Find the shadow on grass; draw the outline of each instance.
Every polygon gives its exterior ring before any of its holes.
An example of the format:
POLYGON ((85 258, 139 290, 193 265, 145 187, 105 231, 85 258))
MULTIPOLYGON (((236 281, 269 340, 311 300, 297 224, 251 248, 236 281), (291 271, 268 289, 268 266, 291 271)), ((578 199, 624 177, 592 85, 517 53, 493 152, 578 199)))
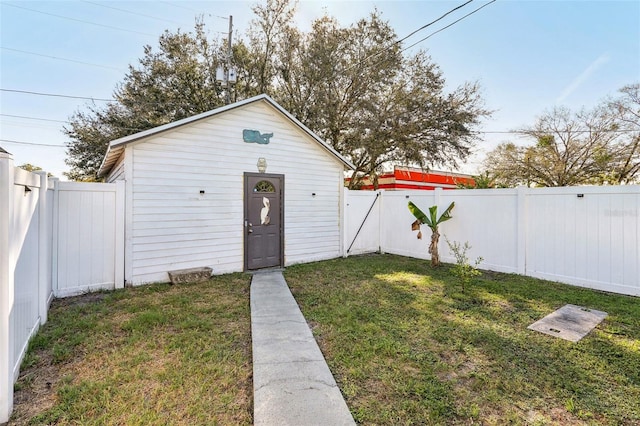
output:
POLYGON ((357 421, 368 424, 411 423, 429 422, 455 424, 478 420, 489 423, 531 423, 580 424, 585 421, 606 424, 632 424, 640 419, 639 360, 636 323, 640 309, 635 298, 608 294, 514 275, 488 273, 475 280, 464 295, 448 265, 433 270, 425 261, 387 255, 370 255, 290 267, 285 276, 306 318, 314 323, 314 333, 357 421), (607 311, 610 315, 601 327, 576 344, 545 336, 526 329, 528 325, 568 302, 607 311))
POLYGON ((252 399, 249 288, 250 277, 240 274, 213 277, 208 282, 175 286, 158 284, 116 291, 98 297, 94 294, 54 301, 50 311, 49 321, 33 340, 15 392, 16 405, 10 424, 252 424, 252 399))

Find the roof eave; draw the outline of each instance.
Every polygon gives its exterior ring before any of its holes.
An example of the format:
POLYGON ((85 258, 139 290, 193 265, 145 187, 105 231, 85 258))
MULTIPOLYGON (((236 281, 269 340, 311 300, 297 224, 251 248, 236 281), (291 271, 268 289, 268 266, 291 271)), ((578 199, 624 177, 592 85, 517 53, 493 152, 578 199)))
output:
POLYGON ((257 96, 247 99, 173 122, 117 139, 110 142, 98 172, 98 177, 102 177, 109 174, 113 166, 122 153, 123 146, 134 141, 166 131, 237 108, 241 107, 248 104, 263 100, 270 104, 306 133, 310 136, 347 168, 354 170, 355 166, 321 139, 312 131, 266 94, 262 94, 257 96))

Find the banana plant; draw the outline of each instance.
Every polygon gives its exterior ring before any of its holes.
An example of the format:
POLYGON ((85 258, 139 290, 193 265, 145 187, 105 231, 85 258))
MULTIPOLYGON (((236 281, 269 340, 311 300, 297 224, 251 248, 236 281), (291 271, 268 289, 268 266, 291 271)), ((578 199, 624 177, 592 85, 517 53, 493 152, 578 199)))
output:
POLYGON ((429 208, 429 217, 423 212, 413 203, 410 200, 407 206, 416 219, 412 224, 411 229, 419 231, 417 236, 418 240, 422 238, 422 234, 419 227, 423 224, 427 225, 432 230, 431 241, 428 252, 431 256, 431 265, 434 267, 440 266, 440 262, 438 248, 438 244, 440 235, 438 231, 438 226, 442 223, 452 218, 451 213, 456 203, 452 202, 446 210, 438 218, 437 213, 437 206, 435 205, 429 208))

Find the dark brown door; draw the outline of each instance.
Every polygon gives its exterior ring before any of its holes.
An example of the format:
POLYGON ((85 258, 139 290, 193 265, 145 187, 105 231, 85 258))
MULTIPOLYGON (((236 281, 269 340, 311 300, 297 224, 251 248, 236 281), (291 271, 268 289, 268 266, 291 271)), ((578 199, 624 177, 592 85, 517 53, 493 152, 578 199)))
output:
POLYGON ((283 210, 284 176, 280 175, 253 173, 245 173, 244 178, 245 195, 244 200, 245 212, 244 221, 245 243, 245 270, 251 270, 283 266, 283 239, 284 219, 283 210))

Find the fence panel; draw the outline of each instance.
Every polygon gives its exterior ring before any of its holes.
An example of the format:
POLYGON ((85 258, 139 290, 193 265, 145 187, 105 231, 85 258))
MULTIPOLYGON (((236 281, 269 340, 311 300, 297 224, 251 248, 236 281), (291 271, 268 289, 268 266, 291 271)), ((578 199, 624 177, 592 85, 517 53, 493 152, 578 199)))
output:
POLYGON ((13 378, 17 378, 21 360, 25 352, 30 338, 37 330, 40 323, 39 310, 39 214, 38 203, 41 196, 46 196, 46 189, 39 188, 40 184, 40 177, 20 169, 15 169, 16 174, 14 189, 14 220, 11 226, 15 231, 14 236, 14 252, 17 256, 14 275, 14 304, 11 314, 12 344, 13 378))
POLYGON ((640 295, 640 194, 639 187, 618 187, 552 188, 532 191, 527 194, 528 213, 527 218, 527 275, 613 292, 640 295))
POLYGON ((417 231, 411 231, 411 225, 416 219, 408 209, 408 202, 411 201, 427 214, 429 206, 435 204, 435 191, 383 191, 381 223, 382 221, 381 240, 381 250, 385 252, 423 259, 428 259, 428 248, 430 240, 430 231, 425 226, 422 232, 423 236, 421 240, 417 240, 417 231))
POLYGON ((453 219, 445 222, 440 226, 441 241, 440 246, 441 261, 455 264, 455 259, 446 242, 445 237, 452 242, 457 242, 463 245, 468 242, 471 247, 466 253, 471 263, 480 255, 483 259, 481 267, 485 269, 509 273, 518 273, 518 240, 524 236, 519 235, 518 216, 518 200, 517 189, 497 189, 495 190, 467 190, 443 191, 440 197, 439 215, 451 202, 455 202, 455 207, 452 213, 453 219))
POLYGON ((118 268, 123 263, 117 259, 123 255, 123 248, 118 244, 124 231, 119 225, 118 215, 123 216, 122 204, 118 199, 123 197, 123 188, 119 192, 120 183, 94 183, 58 182, 57 192, 57 215, 56 219, 57 235, 55 243, 57 252, 57 271, 54 277, 54 290, 56 297, 64 297, 85 292, 120 287, 122 283, 117 283, 118 268))
MULTIPOLYGON (((379 243, 380 251, 429 260, 430 229, 423 225, 423 238, 419 241, 409 227, 414 219, 407 207, 408 201, 412 201, 427 214, 429 206, 437 205, 439 215, 453 201, 457 204, 452 213, 453 219, 442 224, 439 230, 442 236, 439 248, 442 261, 451 263, 456 261, 444 240, 444 235, 451 241, 468 242, 472 247, 467 254, 470 260, 483 256, 480 268, 509 273, 517 273, 607 291, 640 296, 640 186, 618 186, 614 187, 529 188, 481 190, 431 191, 380 191, 379 243)), ((367 231, 371 241, 358 247, 356 253, 376 251, 375 230, 372 225, 367 231)), ((361 204, 367 193, 371 199, 373 193, 361 190, 362 195, 348 190, 345 200, 357 200, 361 204)), ((357 221, 347 221, 346 235, 353 235, 357 221)), ((359 205, 359 210, 366 209, 364 205, 359 205)))
POLYGON ((14 166, 12 155, 0 150, 0 423, 6 422, 11 414, 13 403, 13 386, 29 341, 40 325, 46 323, 49 304, 54 294, 61 297, 103 288, 111 289, 124 287, 124 182, 109 184, 96 184, 49 181, 45 172, 30 173, 14 166))
POLYGON ((42 229, 40 224, 41 212, 46 197, 47 185, 46 176, 30 173, 14 166, 12 156, 4 152, 0 152, 0 349, 0 423, 7 421, 12 409, 13 401, 13 385, 18 374, 20 365, 30 338, 37 330, 41 322, 40 307, 44 305, 39 298, 45 295, 39 289, 40 275, 46 273, 40 269, 40 259, 43 254, 39 247, 42 229))
POLYGON ((350 191, 345 189, 345 195, 344 199, 345 205, 344 213, 345 217, 345 231, 344 235, 345 241, 344 249, 346 254, 350 255, 375 252, 379 250, 380 246, 380 201, 378 192, 366 191, 350 191))

